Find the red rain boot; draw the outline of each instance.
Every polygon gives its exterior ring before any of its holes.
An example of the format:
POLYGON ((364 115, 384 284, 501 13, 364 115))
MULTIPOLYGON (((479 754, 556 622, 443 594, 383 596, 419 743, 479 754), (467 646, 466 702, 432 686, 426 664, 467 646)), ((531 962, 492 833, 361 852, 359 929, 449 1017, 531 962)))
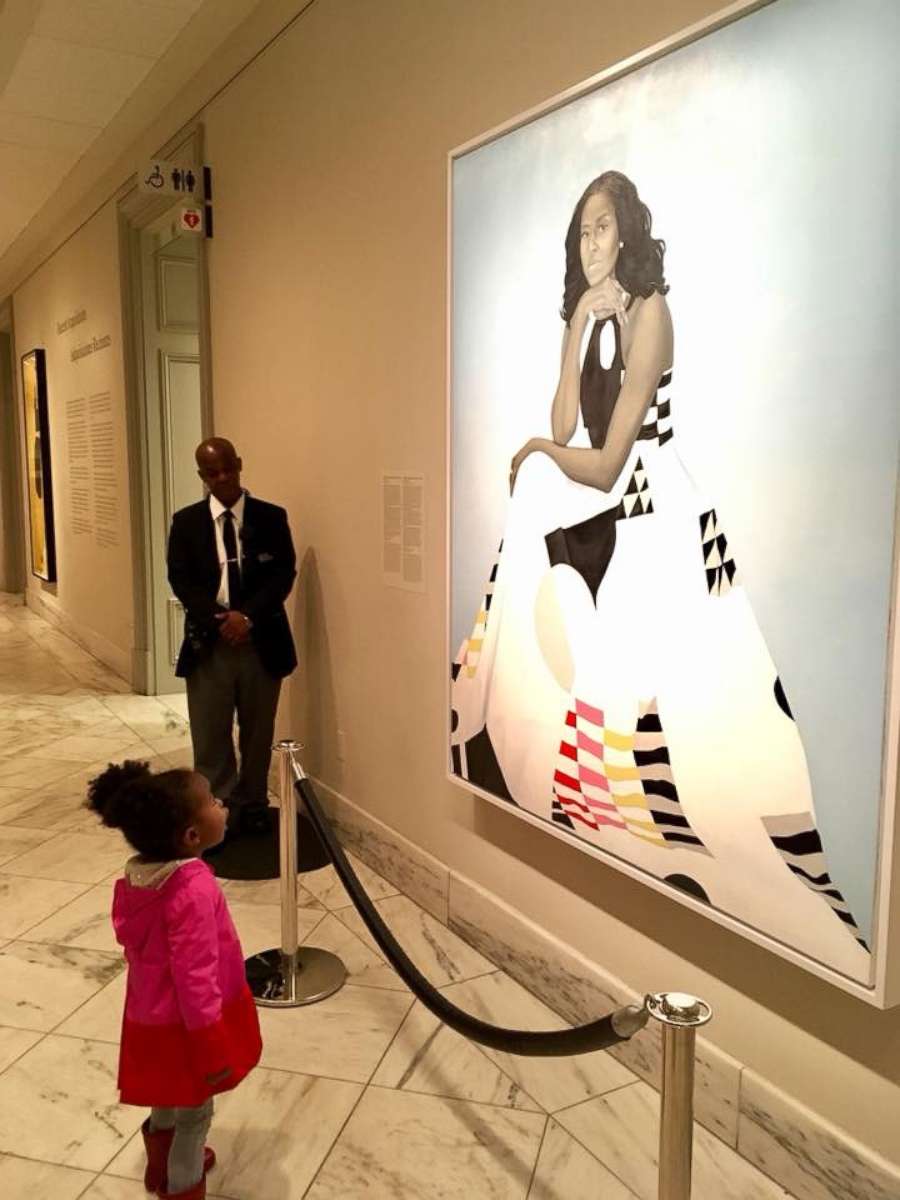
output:
POLYGON ((168 1154, 174 1134, 172 1129, 155 1131, 150 1129, 149 1117, 141 1127, 147 1160, 144 1178, 145 1189, 151 1193, 158 1193, 165 1189, 168 1154))
MULTIPOLYGON (((144 1186, 148 1192, 164 1195, 167 1185, 167 1166, 168 1156, 174 1134, 173 1129, 154 1131, 150 1129, 149 1118, 141 1126, 147 1158, 147 1165, 144 1178, 144 1186)), ((215 1152, 207 1145, 204 1156, 204 1177, 212 1169, 216 1162, 215 1152)))

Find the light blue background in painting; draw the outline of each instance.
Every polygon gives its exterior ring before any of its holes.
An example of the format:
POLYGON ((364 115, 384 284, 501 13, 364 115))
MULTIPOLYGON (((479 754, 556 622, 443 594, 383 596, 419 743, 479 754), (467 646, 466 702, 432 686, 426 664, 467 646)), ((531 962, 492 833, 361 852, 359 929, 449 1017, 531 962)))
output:
POLYGON ((453 162, 452 535, 452 655, 470 628, 504 526, 510 457, 529 436, 549 436, 549 412, 558 375, 565 232, 578 195, 592 178, 611 167, 631 175, 653 215, 654 233, 667 240, 666 267, 676 338, 672 407, 678 447, 687 469, 718 509, 755 612, 793 707, 809 761, 818 820, 832 872, 866 937, 871 932, 879 818, 888 618, 900 412, 897 240, 896 236, 899 4, 894 0, 777 0, 774 4, 453 162))

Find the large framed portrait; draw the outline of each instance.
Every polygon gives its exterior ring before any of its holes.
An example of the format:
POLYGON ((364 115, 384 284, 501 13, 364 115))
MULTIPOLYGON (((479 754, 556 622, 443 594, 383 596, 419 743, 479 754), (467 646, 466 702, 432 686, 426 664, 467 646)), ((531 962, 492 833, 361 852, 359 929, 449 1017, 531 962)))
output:
POLYGON ((900 8, 893 0, 775 0, 739 5, 450 153, 448 755, 451 780, 875 1004, 897 1003, 887 972, 898 732, 895 564, 900 427, 896 194, 900 8))
POLYGON ((31 561, 32 574, 51 583, 56 580, 55 538, 45 354, 43 349, 35 349, 24 355, 21 361, 22 377, 31 561))

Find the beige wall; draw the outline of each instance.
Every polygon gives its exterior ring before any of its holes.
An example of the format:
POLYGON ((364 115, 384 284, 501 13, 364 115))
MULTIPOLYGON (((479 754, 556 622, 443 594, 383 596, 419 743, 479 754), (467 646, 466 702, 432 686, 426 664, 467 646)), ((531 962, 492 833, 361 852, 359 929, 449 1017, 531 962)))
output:
MULTIPOLYGON (((290 603, 305 663, 286 691, 280 724, 307 741, 309 766, 327 782, 638 989, 684 988, 708 998, 717 1011, 708 1036, 735 1057, 895 1161, 900 1120, 900 1012, 879 1013, 510 815, 468 797, 445 781, 445 376, 446 194, 448 150, 719 8, 711 0, 320 0, 206 108, 207 159, 215 170, 216 237, 210 244, 213 376, 216 430, 238 442, 250 490, 288 506, 302 563, 301 582, 290 603), (427 591, 422 595, 386 589, 380 579, 378 473, 397 467, 425 472, 427 483, 427 591), (337 728, 346 731, 344 762, 337 759, 337 728)), ((78 306, 113 309, 115 229, 104 211, 16 296, 19 348, 46 341, 54 412, 62 401, 54 321, 78 306), (103 299, 85 302, 88 287, 98 287, 103 299)), ((131 576, 123 539, 120 556, 103 564, 104 575, 121 581, 115 597, 105 597, 104 624, 127 646, 131 576)), ((59 602, 87 619, 96 590, 80 585, 61 529, 59 602)), ((105 369, 121 371, 111 353, 105 369)))
POLYGON ((116 209, 108 203, 20 287, 14 296, 16 348, 18 357, 36 347, 45 348, 56 534, 57 584, 46 584, 32 575, 27 534, 27 493, 23 488, 26 528, 26 574, 28 603, 45 607, 96 654, 126 677, 130 674, 133 616, 131 549, 124 398, 121 314, 116 209), (68 503, 69 469, 67 406, 70 400, 97 395, 110 392, 114 411, 115 462, 118 487, 118 515, 115 546, 100 546, 91 534, 74 532, 68 503), (73 362, 71 349, 109 334, 111 345, 73 362), (58 334, 57 325, 83 308, 88 319, 70 329, 58 334))

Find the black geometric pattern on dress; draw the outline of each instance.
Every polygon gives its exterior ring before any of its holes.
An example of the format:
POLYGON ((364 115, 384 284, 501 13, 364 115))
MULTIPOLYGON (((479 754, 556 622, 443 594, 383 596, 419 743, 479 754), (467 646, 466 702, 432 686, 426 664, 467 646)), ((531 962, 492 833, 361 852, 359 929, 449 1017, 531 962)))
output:
POLYGON ((550 566, 563 564, 571 566, 583 579, 595 604, 599 589, 614 552, 616 540, 616 519, 612 510, 606 510, 575 525, 564 528, 558 528, 545 535, 545 543, 550 566))
POLYGON ((764 827, 786 866, 808 888, 826 902, 863 948, 869 950, 840 890, 835 887, 828 870, 820 836, 811 813, 803 812, 795 814, 778 815, 762 819, 764 827))
MULTIPOLYGON (((497 552, 497 557, 492 566, 483 601, 483 607, 486 614, 490 611, 499 565, 499 559, 502 552, 503 543, 502 539, 497 552)), ((485 620, 485 630, 487 623, 485 620)))
POLYGON ((460 778, 464 778, 464 772, 461 759, 461 752, 459 744, 451 744, 451 768, 454 775, 460 778))
POLYGON ((513 806, 518 807, 507 786, 487 728, 482 728, 477 734, 463 743, 451 747, 454 774, 483 789, 495 797, 506 801, 513 806))
POLYGON ((676 873, 664 876, 664 881, 685 893, 707 904, 711 903, 708 895, 703 887, 691 877, 681 873, 676 873))
POLYGON ((709 852, 691 826, 682 809, 674 779, 669 752, 655 699, 645 706, 645 711, 638 719, 635 733, 633 754, 643 792, 647 798, 649 811, 656 829, 667 843, 708 854, 709 852))
MULTIPOLYGON (((668 398, 660 401, 657 394, 649 407, 637 436, 637 441, 656 441, 660 447, 665 445, 674 436, 671 424, 671 404, 668 398)), ((661 378, 659 385, 660 389, 669 385, 672 373, 668 373, 661 378)))
POLYGON ((498 571, 500 554, 502 553, 503 544, 502 539, 497 552, 497 559, 494 563, 489 578, 489 583, 485 593, 484 606, 486 613, 490 611, 493 595, 493 591, 498 571))
POLYGON ((551 822, 574 832, 575 827, 573 822, 562 806, 558 798, 554 797, 551 810, 551 822))
POLYGON ((780 708, 789 719, 794 720, 793 714, 784 689, 779 676, 776 678, 774 685, 774 692, 776 700, 780 708))
POLYGON ((614 511, 614 515, 617 520, 646 515, 654 511, 646 470, 639 456, 636 461, 633 473, 620 503, 614 511))
POLYGON ((734 560, 729 553, 726 538, 719 525, 715 509, 711 509, 699 516, 700 523, 702 547, 707 586, 710 594, 716 596, 724 596, 737 581, 737 569, 734 560))

